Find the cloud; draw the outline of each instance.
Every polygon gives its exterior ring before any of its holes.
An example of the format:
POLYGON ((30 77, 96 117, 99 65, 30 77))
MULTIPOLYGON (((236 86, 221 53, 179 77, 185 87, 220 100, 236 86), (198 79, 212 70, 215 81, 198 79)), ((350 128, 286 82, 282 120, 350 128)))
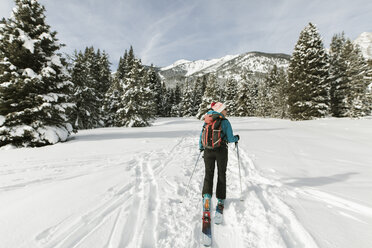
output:
MULTIPOLYGON (((164 41, 165 35, 182 21, 184 21, 190 14, 194 8, 196 4, 192 4, 172 11, 163 17, 162 17, 152 24, 145 30, 144 34, 146 34, 145 40, 147 40, 140 54, 142 59, 144 63, 151 63, 154 56, 154 52, 158 49, 162 42, 166 42, 164 43, 168 45, 168 41, 164 41)), ((162 53, 165 54, 172 48, 163 46, 162 53)))
MULTIPOLYGON (((336 5, 333 0, 277 0, 257 1, 235 0, 158 0, 154 1, 144 0, 112 0, 108 1, 94 0, 85 0, 79 1, 71 0, 57 1, 39 0, 47 9, 47 22, 51 25, 52 29, 58 31, 58 38, 67 45, 63 50, 68 53, 72 53, 75 49, 81 50, 90 45, 107 51, 115 69, 119 58, 129 46, 133 45, 136 55, 140 57, 145 64, 153 63, 158 66, 166 66, 180 59, 194 60, 215 58, 230 54, 235 54, 253 51, 291 53, 301 31, 310 21, 316 24, 323 39, 325 46, 329 46, 330 38, 336 33, 345 31, 346 36, 354 39, 361 33, 365 31, 371 32, 372 10, 372 2, 368 0, 339 0, 336 5)), ((14 4, 13 0, 0 0, 0 15, 8 17, 14 4)))

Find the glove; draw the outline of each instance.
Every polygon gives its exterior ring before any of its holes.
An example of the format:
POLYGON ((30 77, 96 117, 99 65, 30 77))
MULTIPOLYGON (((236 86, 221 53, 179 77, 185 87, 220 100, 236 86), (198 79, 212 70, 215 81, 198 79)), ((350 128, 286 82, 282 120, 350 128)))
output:
POLYGON ((204 148, 199 148, 200 152, 203 152, 204 150, 204 148))
POLYGON ((237 145, 240 138, 240 136, 238 135, 233 136, 236 137, 238 139, 235 143, 235 147, 237 145))

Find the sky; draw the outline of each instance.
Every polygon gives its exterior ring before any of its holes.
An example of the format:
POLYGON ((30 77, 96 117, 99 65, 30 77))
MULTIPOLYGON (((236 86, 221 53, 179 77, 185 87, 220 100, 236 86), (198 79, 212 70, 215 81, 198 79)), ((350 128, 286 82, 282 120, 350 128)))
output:
MULTIPOLYGON (((310 22, 316 25, 323 40, 325 47, 328 47, 333 35, 344 31, 346 37, 354 40, 363 32, 372 32, 372 1, 367 0, 256 0, 96 0, 39 0, 46 8, 47 23, 58 33, 57 38, 66 45, 62 51, 70 55, 76 50, 83 50, 87 46, 93 46, 97 49, 105 50, 109 54, 113 69, 115 70, 119 59, 132 44, 135 53, 145 65, 165 66, 169 65, 180 59, 184 59, 192 61, 201 59, 205 60, 254 51, 291 54, 302 29, 310 22)), ((0 0, 0 17, 9 17, 14 4, 14 0, 0 0)))

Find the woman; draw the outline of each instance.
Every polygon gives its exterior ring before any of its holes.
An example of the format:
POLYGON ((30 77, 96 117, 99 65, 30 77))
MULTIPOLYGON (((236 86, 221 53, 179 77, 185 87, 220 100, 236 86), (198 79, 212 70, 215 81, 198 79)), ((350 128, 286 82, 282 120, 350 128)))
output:
POLYGON ((222 221, 222 217, 224 206, 224 201, 226 197, 226 170, 228 159, 228 150, 227 143, 238 142, 239 138, 239 135, 233 135, 233 131, 230 122, 226 119, 227 113, 226 105, 220 102, 213 102, 211 105, 212 110, 208 112, 204 117, 205 122, 200 136, 199 147, 202 152, 204 150, 205 173, 203 189, 202 196, 203 194, 203 210, 205 211, 206 206, 209 206, 210 201, 213 191, 213 182, 215 163, 217 160, 218 176, 217 181, 216 196, 218 201, 216 208, 215 223, 222 221))

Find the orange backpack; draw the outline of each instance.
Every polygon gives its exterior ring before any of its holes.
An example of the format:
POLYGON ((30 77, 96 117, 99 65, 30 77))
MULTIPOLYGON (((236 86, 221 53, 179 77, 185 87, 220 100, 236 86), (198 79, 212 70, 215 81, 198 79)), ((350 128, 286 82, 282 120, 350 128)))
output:
POLYGON ((204 117, 205 123, 203 127, 202 136, 202 143, 203 147, 209 149, 213 149, 221 147, 224 143, 221 137, 222 128, 221 126, 222 120, 224 120, 227 118, 223 118, 221 115, 215 114, 206 114, 204 117))

